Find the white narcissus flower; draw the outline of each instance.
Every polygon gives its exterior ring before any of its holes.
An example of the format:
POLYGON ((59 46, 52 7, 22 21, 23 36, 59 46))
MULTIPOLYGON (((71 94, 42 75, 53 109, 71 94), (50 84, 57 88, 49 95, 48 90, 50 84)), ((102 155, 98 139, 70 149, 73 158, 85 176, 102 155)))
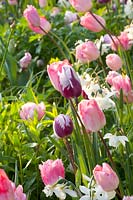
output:
POLYGON ((95 183, 93 179, 88 177, 89 176, 83 175, 83 179, 87 181, 88 181, 88 187, 83 186, 79 186, 80 191, 84 194, 79 200, 110 200, 114 198, 116 194, 116 192, 114 190, 109 192, 104 191, 101 186, 95 183))
POLYGON ((130 0, 128 0, 126 4, 125 5, 124 10, 125 14, 129 19, 133 19, 133 2, 130 0))
POLYGON ((46 195, 46 197, 52 196, 53 194, 53 193, 61 200, 67 199, 66 198, 66 194, 67 194, 72 197, 77 197, 77 193, 73 190, 69 189, 69 186, 67 186, 64 184, 56 184, 54 185, 46 185, 43 191, 46 195))
POLYGON ((125 136, 120 136, 114 135, 110 133, 107 133, 104 137, 104 139, 109 139, 109 146, 110 146, 117 148, 121 143, 125 148, 125 143, 128 142, 128 138, 125 136))
POLYGON ((103 35, 102 37, 101 35, 100 39, 96 39, 95 44, 101 53, 101 55, 105 55, 104 54, 109 52, 110 48, 111 45, 109 43, 105 43, 103 35))
POLYGON ((63 7, 68 7, 66 8, 70 7, 70 3, 66 0, 58 0, 58 4, 63 7))
POLYGON ((128 37, 130 41, 130 44, 133 44, 133 20, 132 23, 129 25, 125 27, 124 32, 126 32, 128 37))
POLYGON ((115 95, 116 92, 112 91, 110 92, 107 88, 103 87, 99 87, 101 86, 96 82, 98 81, 93 79, 87 74, 83 74, 83 76, 80 76, 80 80, 82 88, 82 92, 83 90, 88 98, 89 99, 95 99, 101 109, 104 110, 115 108, 115 105, 114 101, 110 98, 111 96, 115 95))

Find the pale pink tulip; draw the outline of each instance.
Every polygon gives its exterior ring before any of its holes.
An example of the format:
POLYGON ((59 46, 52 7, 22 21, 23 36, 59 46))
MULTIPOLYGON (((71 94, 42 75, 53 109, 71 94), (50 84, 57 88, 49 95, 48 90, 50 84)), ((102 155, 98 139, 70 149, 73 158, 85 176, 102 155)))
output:
POLYGON ((15 197, 13 189, 11 182, 7 176, 4 170, 2 169, 0 169, 0 200, 15 200, 15 197))
POLYGON ((109 71, 107 77, 106 76, 106 81, 111 85, 113 85, 113 80, 116 76, 120 76, 120 74, 118 72, 114 71, 109 71))
POLYGON ((17 5, 18 3, 18 1, 16 0, 8 0, 8 3, 11 5, 17 5))
POLYGON ((63 165, 62 160, 58 159, 56 160, 48 160, 45 162, 44 162, 41 164, 39 166, 40 171, 42 180, 45 185, 52 185, 56 183, 60 178, 65 178, 65 170, 63 165))
POLYGON ((47 66, 47 71, 52 84, 53 84, 54 88, 57 90, 66 98, 76 97, 80 96, 81 92, 81 86, 80 81, 76 73, 72 67, 69 63, 68 60, 63 60, 65 61, 61 61, 55 62, 47 66))
POLYGON ((122 90, 124 95, 129 94, 127 93, 131 92, 132 88, 131 87, 131 83, 130 79, 127 75, 125 76, 119 75, 121 76, 115 76, 117 77, 113 78, 112 83, 112 85, 115 91, 116 90, 118 92, 120 92, 121 88, 122 90))
POLYGON ((39 120, 44 116, 45 112, 45 106, 43 102, 39 103, 41 104, 36 104, 32 102, 29 102, 25 104, 21 107, 20 114, 20 116, 23 120, 34 119, 34 118, 37 113, 38 120, 39 120))
POLYGON ((133 196, 124 196, 122 200, 133 200, 133 196))
POLYGON ((47 0, 39 0, 39 4, 40 8, 44 8, 47 4, 47 0))
POLYGON ((90 99, 92 100, 82 100, 78 105, 78 112, 82 122, 85 127, 85 129, 89 132, 96 132, 100 130, 102 128, 103 128, 106 123, 106 120, 103 112, 100 108, 97 103, 94 99, 90 99))
POLYGON ((95 44, 91 41, 86 41, 88 42, 85 42, 81 44, 76 47, 76 59, 78 59, 81 63, 85 63, 93 61, 97 59, 100 55, 100 53, 98 49, 95 44))
POLYGON ((26 9, 25 9, 23 14, 26 19, 31 26, 38 27, 40 26, 40 18, 38 13, 35 7, 31 5, 28 5, 26 9))
POLYGON ((92 1, 90 0, 81 0, 83 1, 79 0, 69 0, 70 3, 77 11, 82 12, 86 12, 90 10, 92 6, 92 1))
POLYGON ((26 200, 27 198, 26 199, 26 194, 23 193, 23 189, 22 185, 18 185, 16 189, 15 190, 15 200, 26 200))
POLYGON ((132 90, 127 93, 129 94, 123 95, 123 98, 124 102, 129 103, 133 103, 133 90, 132 90))
POLYGON ((132 44, 130 43, 130 39, 128 38, 128 34, 125 32, 121 32, 121 33, 118 37, 114 36, 113 37, 114 43, 112 40, 111 45, 112 50, 116 51, 120 48, 124 49, 125 50, 129 50, 131 48, 132 44))
POLYGON ((117 189, 117 188, 119 184, 119 179, 117 175, 110 166, 111 165, 106 164, 108 163, 103 163, 102 166, 98 165, 97 164, 93 171, 93 174, 97 184, 101 186, 104 191, 109 192, 114 190, 117 189))
POLYGON ((56 7, 53 7, 51 10, 51 16, 54 17, 58 14, 60 13, 60 8, 56 7))
POLYGON ((51 23, 50 25, 49 21, 46 21, 48 20, 44 17, 40 17, 40 27, 36 27, 31 24, 29 24, 29 28, 36 33, 44 35, 48 33, 49 32, 51 28, 51 23))
POLYGON ((25 70, 31 62, 32 57, 30 53, 28 52, 26 52, 24 57, 21 58, 19 62, 20 66, 22 70, 25 70))
POLYGON ((107 65, 110 69, 115 71, 120 69, 122 66, 122 61, 120 57, 116 54, 110 54, 106 56, 106 63, 107 65))
POLYGON ((95 14, 92 14, 97 18, 95 19, 89 12, 87 13, 83 16, 81 18, 80 24, 87 29, 94 32, 99 32, 104 28, 98 23, 100 22, 104 27, 105 25, 105 21, 102 17, 95 14), (98 20, 99 22, 96 21, 98 20))

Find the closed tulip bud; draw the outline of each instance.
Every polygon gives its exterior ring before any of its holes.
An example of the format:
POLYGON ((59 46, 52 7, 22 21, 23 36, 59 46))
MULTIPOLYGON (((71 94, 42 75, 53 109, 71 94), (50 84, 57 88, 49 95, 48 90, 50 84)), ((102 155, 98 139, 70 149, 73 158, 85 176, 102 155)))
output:
POLYGON ((91 100, 82 100, 78 105, 78 112, 82 122, 85 127, 85 129, 89 132, 96 132, 100 130, 102 128, 103 128, 106 123, 106 120, 103 112, 100 108, 97 103, 94 99, 89 99, 91 100))
POLYGON ((109 83, 112 87, 113 83, 113 79, 117 76, 121 76, 120 75, 118 72, 114 71, 109 71, 107 76, 106 79, 107 83, 109 83))
POLYGON ((11 182, 7 176, 4 170, 2 169, 0 169, 0 200, 15 200, 15 197, 13 189, 11 182))
POLYGON ((124 95, 129 94, 127 93, 131 92, 132 88, 131 87, 131 83, 130 79, 127 75, 125 76, 119 75, 121 76, 115 76, 117 77, 113 78, 112 83, 113 88, 118 92, 120 92, 121 88, 122 90, 124 95))
POLYGON ((81 86, 80 81, 76 73, 72 67, 69 63, 68 60, 63 60, 65 61, 61 61, 55 62, 47 66, 47 71, 50 79, 52 83, 56 90, 58 90, 64 97, 70 99, 68 98, 76 97, 80 96, 82 90, 81 86))
POLYGON ((122 66, 122 61, 120 57, 116 54, 110 54, 106 56, 106 63, 107 65, 110 69, 115 71, 120 69, 122 66))
POLYGON ((32 57, 30 53, 28 52, 26 52, 24 57, 20 59, 19 63, 22 70, 28 69, 27 68, 30 63, 31 63, 32 57))
POLYGON ((27 200, 26 195, 27 194, 23 193, 23 189, 22 185, 18 185, 17 188, 13 182, 11 182, 14 193, 15 197, 15 200, 27 200))
POLYGON ((58 159, 54 160, 48 160, 45 162, 41 162, 43 163, 39 165, 39 167, 41 175, 42 180, 45 185, 52 185, 56 183, 60 178, 65 178, 65 170, 63 165, 62 160, 58 159))
POLYGON ((63 138, 70 135, 72 133, 73 129, 73 123, 71 119, 68 115, 61 114, 57 116, 54 121, 53 126, 54 132, 58 137, 63 138))
POLYGON ((91 41, 86 41, 88 42, 85 42, 81 44, 76 47, 76 59, 78 59, 81 63, 85 63, 93 61, 97 59, 100 55, 100 53, 98 49, 95 44, 91 41))
POLYGON ((20 114, 21 119, 25 120, 29 120, 30 118, 32 121, 37 113, 38 120, 39 120, 44 116, 45 112, 45 106, 43 102, 39 103, 41 104, 36 104, 32 102, 29 102, 25 104, 21 107, 20 114))
POLYGON ((25 9, 23 14, 26 19, 30 25, 37 27, 41 26, 40 25, 40 18, 35 7, 31 5, 28 5, 26 9, 25 9))
POLYGON ((104 28, 100 25, 102 24, 104 27, 105 25, 105 21, 102 17, 95 14, 92 14, 97 18, 95 19, 89 12, 87 13, 83 16, 81 18, 80 24, 87 29, 94 32, 99 32, 104 28))
POLYGON ((92 1, 90 0, 81 0, 83 1, 79 0, 69 0, 70 3, 77 11, 82 12, 86 12, 90 10, 92 6, 92 1))
POLYGON ((97 164, 93 171, 93 174, 97 184, 101 186, 104 191, 109 192, 114 190, 117 189, 117 188, 119 184, 119 179, 117 175, 113 170, 107 163, 103 163, 102 166, 98 165, 97 164))
POLYGON ((44 8, 47 4, 47 0, 39 0, 39 4, 40 8, 44 8))
POLYGON ((17 5, 18 3, 18 1, 16 0, 8 0, 8 3, 11 5, 17 5))

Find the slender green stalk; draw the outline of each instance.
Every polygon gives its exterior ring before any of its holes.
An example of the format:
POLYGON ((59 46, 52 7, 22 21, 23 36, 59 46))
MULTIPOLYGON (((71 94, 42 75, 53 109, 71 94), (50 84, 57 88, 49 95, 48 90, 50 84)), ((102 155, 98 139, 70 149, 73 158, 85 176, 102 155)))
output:
POLYGON ((51 37, 51 36, 48 31, 47 33, 40 25, 40 29, 46 34, 47 34, 47 35, 50 39, 55 45, 56 46, 57 46, 60 52, 65 59, 66 57, 66 56, 62 49, 61 48, 56 41, 56 39, 55 41, 53 37, 51 37))
POLYGON ((5 62, 8 50, 9 43, 11 39, 12 33, 13 35, 14 29, 12 28, 10 28, 10 32, 7 42, 5 49, 4 55, 0 66, 0 74, 2 70, 5 62))

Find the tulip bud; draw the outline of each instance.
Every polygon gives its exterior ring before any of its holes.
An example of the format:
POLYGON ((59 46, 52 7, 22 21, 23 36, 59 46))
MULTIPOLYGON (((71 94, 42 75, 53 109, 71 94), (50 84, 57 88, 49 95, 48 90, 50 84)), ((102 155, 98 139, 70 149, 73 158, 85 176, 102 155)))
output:
POLYGON ((39 0, 39 4, 40 8, 44 8, 47 4, 47 0, 39 0))
POLYGON ((110 83, 108 84, 113 85, 113 80, 116 76, 120 76, 121 75, 117 72, 115 71, 109 71, 107 76, 106 79, 107 83, 110 83))
POLYGON ((80 24, 87 29, 94 32, 99 32, 104 28, 100 25, 102 24, 104 27, 105 25, 105 21, 102 17, 95 14, 92 14, 97 18, 95 19, 89 12, 87 13, 83 16, 81 18, 80 24))
POLYGON ((63 60, 65 61, 61 61, 55 62, 47 66, 47 69, 49 77, 52 83, 56 90, 58 90, 64 97, 68 99, 73 97, 77 97, 80 96, 82 90, 81 86, 80 81, 76 73, 72 67, 69 63, 68 60, 63 60))
POLYGON ((114 190, 118 187, 119 183, 119 179, 117 175, 113 170, 107 163, 103 163, 102 166, 98 165, 97 164, 93 171, 93 174, 97 184, 101 186, 104 191, 109 192, 114 190))
POLYGON ((79 0, 69 0, 70 3, 77 11, 82 12, 86 12, 90 10, 92 6, 92 1, 90 0, 81 0, 83 1, 79 0))
POLYGON ((36 112, 37 114, 38 120, 39 120, 44 116, 45 112, 45 106, 43 102, 39 103, 41 104, 36 104, 32 102, 29 102, 25 104, 21 107, 20 113, 20 117, 24 120, 32 119, 33 120, 35 116, 36 112))
POLYGON ((57 116, 54 121, 53 126, 54 132, 58 137, 62 138, 68 136, 72 133, 73 129, 73 123, 71 119, 68 115, 61 114, 57 116))
POLYGON ((8 0, 8 3, 11 5, 17 5, 18 3, 18 1, 16 0, 8 0))
POLYGON ((103 128, 106 123, 106 120, 103 112, 100 108, 97 103, 94 99, 89 99, 91 100, 82 100, 78 105, 78 112, 82 122, 88 132, 96 132, 100 130, 102 128, 103 128))
POLYGON ((110 54, 106 56, 106 63, 107 65, 110 69, 115 71, 120 69, 122 66, 122 61, 120 57, 116 54, 110 54))
POLYGON ((39 165, 39 167, 41 175, 42 180, 45 185, 52 185, 56 183, 59 179, 60 177, 65 178, 65 170, 63 165, 62 160, 58 159, 56 160, 48 160, 45 162, 41 162, 43 163, 39 165))
POLYGON ((100 53, 98 49, 95 44, 91 41, 86 41, 88 42, 85 42, 81 44, 76 47, 76 57, 81 63, 85 63, 93 61, 97 59, 100 55, 100 53))
POLYGON ((19 63, 22 70, 28 69, 27 68, 31 61, 32 57, 30 53, 28 52, 26 52, 24 57, 20 59, 19 63))
POLYGON ((30 25, 31 24, 32 26, 39 27, 40 25, 40 18, 35 7, 31 5, 28 5, 26 9, 24 11, 24 15, 23 13, 24 16, 30 25))

